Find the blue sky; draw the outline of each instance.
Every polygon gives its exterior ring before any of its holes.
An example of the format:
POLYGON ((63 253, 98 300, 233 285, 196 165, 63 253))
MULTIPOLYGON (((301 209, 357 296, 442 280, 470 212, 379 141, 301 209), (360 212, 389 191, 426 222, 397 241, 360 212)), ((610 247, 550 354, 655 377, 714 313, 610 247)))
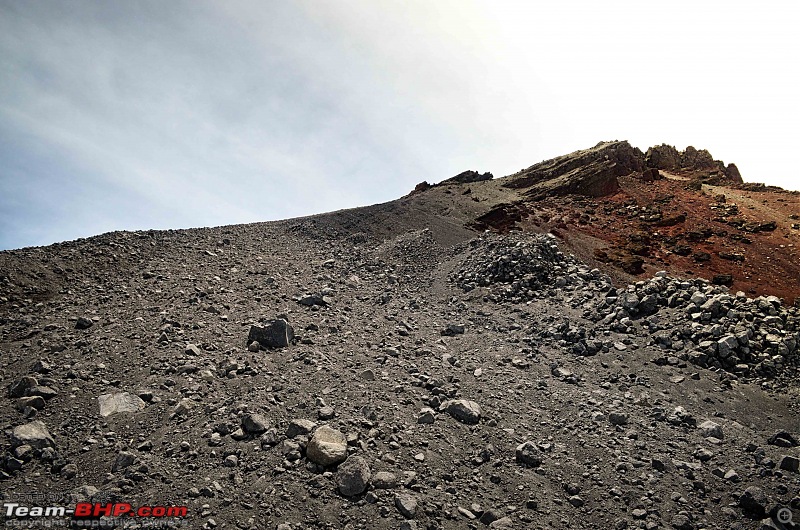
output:
POLYGON ((0 249, 39 245, 123 229, 178 228, 280 219, 387 201, 405 194, 422 180, 438 181, 470 168, 502 176, 545 159, 612 139, 626 139, 643 148, 660 142, 709 149, 716 158, 737 163, 746 179, 799 189, 793 154, 797 138, 796 65, 800 64, 799 11, 791 2, 762 3, 759 10, 736 2, 677 2, 659 5, 637 2, 560 2, 542 7, 533 2, 427 1, 145 1, 128 2, 0 0, 0 249))

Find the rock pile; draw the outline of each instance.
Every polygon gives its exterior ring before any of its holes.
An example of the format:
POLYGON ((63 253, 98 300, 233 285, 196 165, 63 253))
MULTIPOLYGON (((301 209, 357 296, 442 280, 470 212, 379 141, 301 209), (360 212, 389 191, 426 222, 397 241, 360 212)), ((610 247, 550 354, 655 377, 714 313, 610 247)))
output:
POLYGON ((458 271, 450 279, 466 291, 481 287, 492 288, 492 301, 522 302, 549 295, 553 289, 584 289, 590 291, 604 291, 611 287, 610 280, 597 269, 592 269, 581 263, 574 256, 561 253, 553 235, 544 235, 531 237, 513 236, 500 237, 488 234, 469 242, 473 250, 458 271))
POLYGON ((684 280, 667 277, 665 273, 658 273, 653 279, 637 283, 620 292, 611 291, 597 304, 595 317, 603 328, 624 333, 636 333, 638 323, 641 331, 650 335, 656 344, 701 367, 718 368, 743 375, 752 375, 769 378, 777 375, 786 367, 800 365, 800 315, 797 308, 786 307, 776 296, 749 298, 742 291, 731 295, 725 286, 712 284, 705 280, 684 280))

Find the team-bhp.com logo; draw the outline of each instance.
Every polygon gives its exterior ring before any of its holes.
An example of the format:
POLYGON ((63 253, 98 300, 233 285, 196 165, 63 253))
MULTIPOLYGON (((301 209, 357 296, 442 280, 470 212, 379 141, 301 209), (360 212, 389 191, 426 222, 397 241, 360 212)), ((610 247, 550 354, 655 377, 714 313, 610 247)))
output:
MULTIPOLYGON (((123 521, 139 518, 144 521, 180 521, 188 515, 188 506, 141 506, 135 507, 128 503, 99 503, 79 502, 72 508, 64 506, 26 506, 19 503, 7 502, 3 504, 3 512, 6 518, 6 526, 33 526, 27 525, 7 524, 12 521, 31 523, 37 520, 42 521, 47 520, 69 518, 70 526, 85 527, 94 527, 102 525, 94 523, 103 522, 102 527, 109 527, 124 526, 123 521)), ((54 526, 52 525, 35 525, 39 526, 54 526)))
POLYGON ((127 516, 134 517, 152 517, 156 518, 165 517, 185 517, 189 509, 185 506, 143 506, 136 508, 127 503, 102 504, 98 503, 87 503, 77 503, 74 512, 74 517, 98 517, 102 516, 123 517, 127 516))

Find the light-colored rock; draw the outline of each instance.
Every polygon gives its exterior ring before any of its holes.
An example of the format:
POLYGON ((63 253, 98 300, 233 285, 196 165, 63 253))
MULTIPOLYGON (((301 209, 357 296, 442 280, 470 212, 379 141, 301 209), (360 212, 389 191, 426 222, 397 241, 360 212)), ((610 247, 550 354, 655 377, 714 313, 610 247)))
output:
POLYGON ((139 412, 145 408, 145 404, 143 400, 136 396, 127 392, 108 394, 99 395, 98 400, 101 416, 106 417, 116 413, 135 412, 139 412))
POLYGON ((412 495, 404 493, 400 493, 396 495, 394 500, 395 506, 403 517, 407 519, 413 519, 416 515, 418 504, 416 498, 412 495))
POLYGON ((705 438, 713 437, 722 440, 724 436, 722 427, 718 424, 710 420, 706 420, 697 427, 700 431, 701 435, 705 438))
POLYGON ((42 449, 48 447, 55 447, 55 443, 46 426, 42 421, 37 420, 14 428, 12 432, 11 439, 12 446, 16 447, 24 445, 28 445, 37 449, 42 449))
POLYGON ((323 466, 331 466, 344 461, 347 457, 347 441, 345 435, 339 431, 328 426, 322 426, 317 428, 307 446, 307 456, 309 460, 323 466))
POLYGON ((470 424, 478 424, 482 413, 480 406, 476 402, 463 399, 448 402, 446 406, 447 412, 455 419, 463 423, 470 424))

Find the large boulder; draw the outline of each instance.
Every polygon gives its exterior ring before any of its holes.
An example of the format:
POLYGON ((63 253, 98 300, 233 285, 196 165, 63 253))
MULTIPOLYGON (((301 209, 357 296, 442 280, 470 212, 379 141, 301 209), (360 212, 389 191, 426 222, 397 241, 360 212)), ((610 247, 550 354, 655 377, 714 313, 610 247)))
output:
POLYGON ((468 170, 443 181, 438 185, 449 184, 464 184, 489 180, 493 179, 493 173, 487 172, 482 174, 476 171, 468 170))
POLYGON ((675 170, 680 168, 681 155, 675 147, 665 144, 658 146, 654 146, 648 149, 645 155, 645 165, 650 168, 665 170, 675 170))
POLYGON ((697 170, 712 169, 718 167, 711 154, 705 149, 698 150, 692 146, 688 146, 681 154, 680 161, 680 166, 685 169, 692 169, 697 170))
POLYGON ((725 176, 733 182, 739 184, 743 184, 743 179, 736 165, 730 162, 724 170, 725 176))

